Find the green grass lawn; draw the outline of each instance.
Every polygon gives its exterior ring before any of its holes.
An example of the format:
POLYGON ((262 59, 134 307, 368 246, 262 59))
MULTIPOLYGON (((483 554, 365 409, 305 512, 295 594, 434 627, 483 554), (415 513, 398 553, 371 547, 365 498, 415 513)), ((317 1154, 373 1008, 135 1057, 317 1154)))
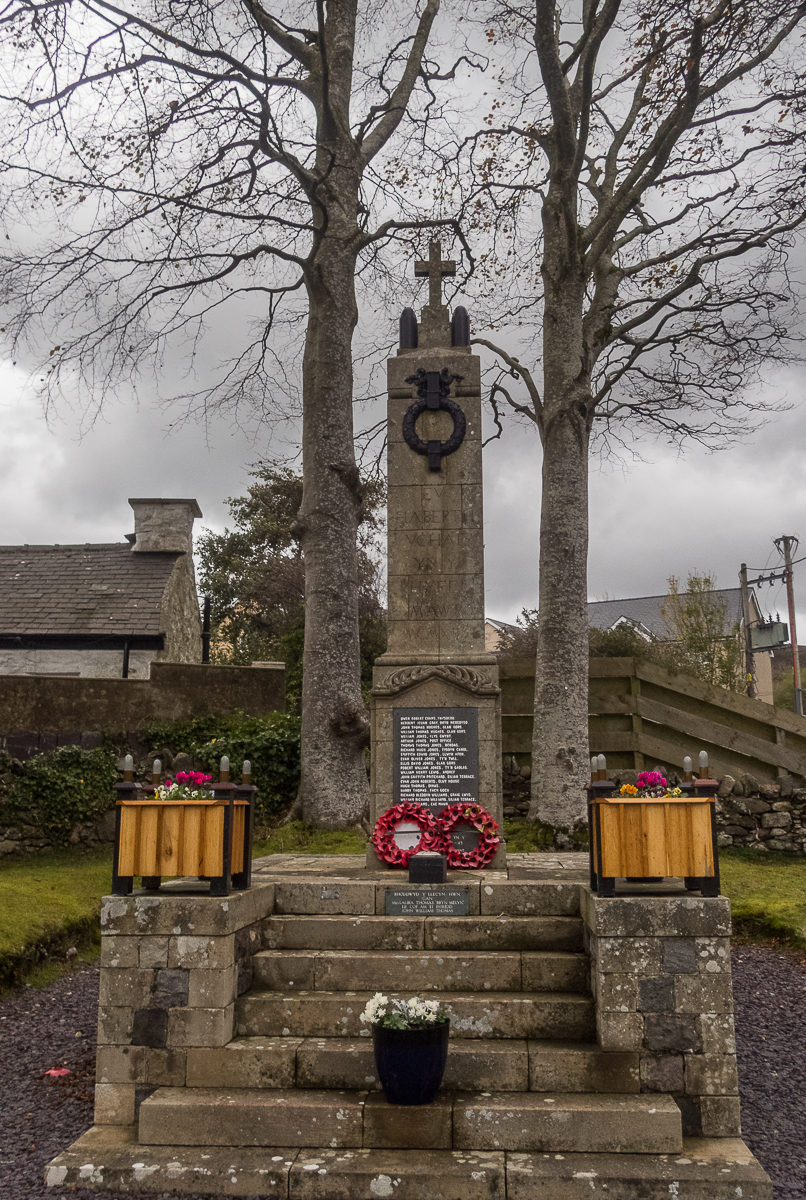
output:
POLYGON ((730 897, 735 931, 753 936, 781 938, 798 947, 806 946, 806 858, 780 853, 762 853, 742 848, 729 848, 720 852, 720 873, 723 894, 730 897))
MULTIPOLYGON (((46 982, 65 967, 65 952, 74 945, 81 952, 70 961, 80 961, 97 954, 100 898, 111 889, 112 848, 108 846, 91 849, 66 849, 4 860, 0 866, 0 987, 25 979, 36 984, 46 982)), ((736 931, 750 936, 775 937, 800 947, 806 946, 806 859, 787 855, 729 848, 719 856, 723 891, 731 900, 736 931)), ((254 845, 255 857, 275 853, 362 854, 366 845, 362 836, 351 833, 327 833, 298 822, 276 828, 254 845)), ((506 827, 509 849, 516 853, 536 849, 535 831, 518 822, 506 827)))
POLYGON ((63 849, 4 859, 0 868, 0 985, 22 978, 42 964, 44 950, 63 961, 66 950, 73 946, 96 951, 100 936, 98 925, 101 896, 111 889, 112 847, 105 846, 94 849, 63 849))
MULTIPOLYGON (((0 988, 25 980, 38 985, 50 981, 66 967, 65 951, 74 946, 81 952, 73 960, 83 961, 98 954, 100 939, 99 926, 100 898, 111 891, 112 846, 89 849, 63 849, 4 859, 0 865, 0 988)), ((338 854, 364 853, 365 839, 350 832, 327 833, 297 822, 272 830, 268 837, 254 843, 254 856, 281 853, 338 854)))

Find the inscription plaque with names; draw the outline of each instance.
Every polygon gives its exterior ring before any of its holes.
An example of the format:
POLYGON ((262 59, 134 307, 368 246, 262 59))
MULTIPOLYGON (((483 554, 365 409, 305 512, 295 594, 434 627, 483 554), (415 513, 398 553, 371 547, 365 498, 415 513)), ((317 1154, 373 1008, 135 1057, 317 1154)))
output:
POLYGON ((436 813, 451 803, 478 803, 479 788, 478 709, 469 708, 395 708, 393 712, 393 802, 411 801, 436 813))
POLYGON ((386 915, 401 916, 460 916, 469 915, 469 888, 447 888, 443 886, 438 888, 419 888, 398 889, 386 888, 386 915))

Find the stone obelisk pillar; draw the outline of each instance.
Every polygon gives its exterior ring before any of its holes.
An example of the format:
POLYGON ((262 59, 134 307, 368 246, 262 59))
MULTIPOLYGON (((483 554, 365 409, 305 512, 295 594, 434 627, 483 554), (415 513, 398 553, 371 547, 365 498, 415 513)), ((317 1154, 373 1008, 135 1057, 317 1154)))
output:
MULTIPOLYGON (((502 826, 500 691, 497 660, 485 650, 480 363, 470 350, 468 313, 458 307, 452 321, 441 297, 441 275, 455 274, 455 263, 442 261, 439 242, 431 242, 429 261, 415 263, 415 273, 429 276, 429 304, 423 308, 419 325, 411 308, 401 316, 401 346, 388 365, 388 649, 376 662, 373 678, 372 749, 372 822, 400 800, 413 800, 436 813, 450 803, 467 800, 482 804, 502 826)), ((503 847, 493 865, 503 865, 503 847)), ((369 863, 378 862, 370 846, 369 863)))

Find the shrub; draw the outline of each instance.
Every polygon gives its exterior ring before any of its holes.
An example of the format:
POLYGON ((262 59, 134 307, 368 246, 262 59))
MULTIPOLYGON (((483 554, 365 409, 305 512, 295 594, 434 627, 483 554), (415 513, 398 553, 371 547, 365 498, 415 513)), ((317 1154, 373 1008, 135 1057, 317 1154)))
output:
POLYGON ((95 821, 111 808, 113 801, 112 786, 118 777, 114 752, 108 746, 89 750, 76 746, 62 746, 50 753, 38 755, 23 763, 6 757, 4 764, 5 791, 3 808, 4 816, 37 827, 54 841, 65 840, 76 824, 95 821))
POLYGON ((198 717, 177 723, 153 722, 143 734, 154 747, 168 746, 172 753, 184 752, 190 754, 197 766, 217 778, 221 755, 229 756, 231 777, 234 781, 240 778, 244 760, 248 759, 252 766, 252 780, 258 789, 254 816, 259 821, 264 820, 293 800, 299 787, 300 765, 300 718, 282 713, 275 713, 251 718, 240 711, 225 717, 198 717))

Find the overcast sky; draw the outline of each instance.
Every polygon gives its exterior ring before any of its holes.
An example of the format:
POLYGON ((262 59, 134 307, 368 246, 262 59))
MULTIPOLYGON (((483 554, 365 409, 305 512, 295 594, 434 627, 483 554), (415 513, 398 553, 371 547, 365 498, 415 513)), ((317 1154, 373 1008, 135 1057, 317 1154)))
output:
MULTIPOLYGON (((589 597, 595 599, 665 594, 667 576, 711 571, 720 587, 736 587, 741 561, 755 568, 780 564, 772 539, 786 533, 802 537, 806 554, 806 472, 804 468, 806 369, 792 368, 772 374, 767 392, 771 400, 785 399, 796 406, 789 412, 772 416, 769 425, 750 440, 713 455, 693 448, 682 457, 666 443, 642 446, 646 462, 592 464, 589 597)), ((66 408, 48 424, 23 371, 0 363, 0 388, 3 437, 0 443, 0 478, 5 544, 121 541, 133 527, 129 496, 196 497, 205 516, 196 526, 222 531, 228 519, 226 498, 245 491, 250 463, 292 450, 297 431, 291 425, 272 442, 267 432, 235 428, 229 419, 171 428, 177 414, 166 413, 144 395, 139 405, 119 397, 109 397, 102 420, 80 438, 78 418, 66 408)), ((540 456, 536 434, 510 426, 504 440, 489 444, 485 453, 486 584, 488 616, 513 621, 522 608, 537 606, 540 456)), ((800 641, 806 641, 806 562, 795 570, 800 641)), ((763 608, 786 619, 786 596, 781 584, 758 593, 763 608)))

